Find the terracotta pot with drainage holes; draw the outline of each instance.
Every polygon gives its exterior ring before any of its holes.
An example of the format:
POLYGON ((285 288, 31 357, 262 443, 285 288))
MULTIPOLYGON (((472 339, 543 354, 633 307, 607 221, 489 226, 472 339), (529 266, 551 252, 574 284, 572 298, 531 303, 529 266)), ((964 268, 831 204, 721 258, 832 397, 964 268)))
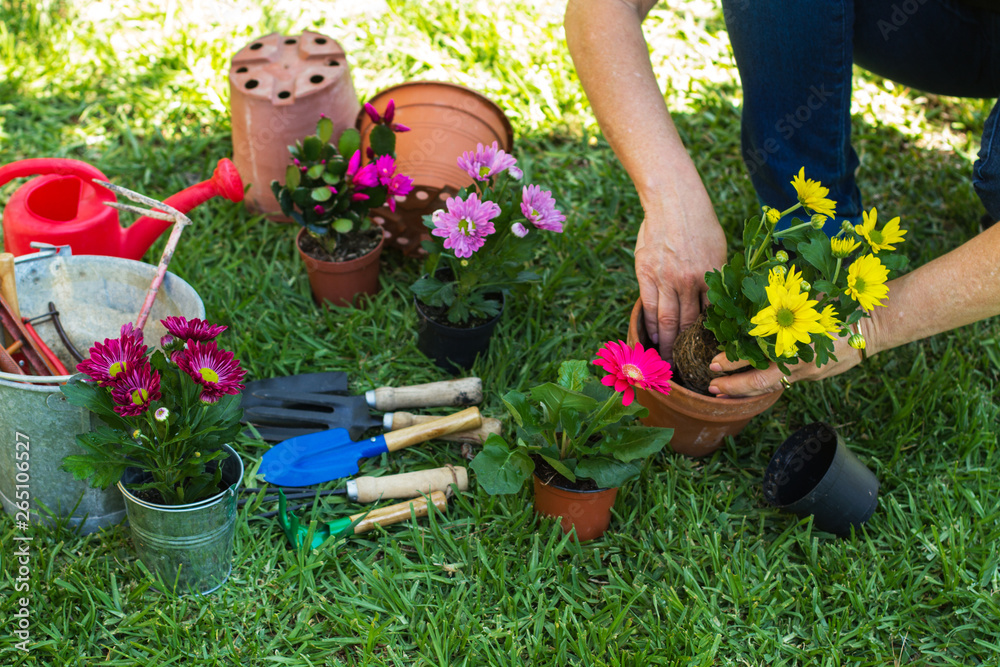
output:
POLYGON ((283 182, 286 168, 291 161, 288 146, 313 133, 320 115, 325 113, 334 123, 334 141, 347 128, 353 126, 360 108, 344 50, 338 42, 320 33, 306 31, 299 35, 288 36, 274 33, 253 40, 232 57, 229 73, 233 150, 233 160, 244 182, 250 185, 244 201, 252 212, 266 214, 270 219, 288 222, 269 187, 272 180, 283 182))
MULTIPOLYGON (((488 145, 496 141, 501 149, 511 152, 513 143, 513 131, 509 121, 499 106, 475 90, 458 84, 434 81, 414 81, 384 89, 368 100, 379 112, 383 112, 390 99, 396 104, 394 122, 410 127, 410 131, 396 134, 397 170, 413 179, 414 188, 407 197, 397 199, 396 211, 392 212, 386 207, 374 210, 371 215, 373 221, 382 225, 388 242, 409 255, 419 252, 421 241, 430 237, 422 217, 444 207, 446 199, 472 183, 472 178, 456 164, 458 159, 465 151, 475 151, 478 143, 488 145)), ((356 126, 362 136, 362 151, 368 146, 368 139, 374 125, 366 113, 358 112, 356 126)))

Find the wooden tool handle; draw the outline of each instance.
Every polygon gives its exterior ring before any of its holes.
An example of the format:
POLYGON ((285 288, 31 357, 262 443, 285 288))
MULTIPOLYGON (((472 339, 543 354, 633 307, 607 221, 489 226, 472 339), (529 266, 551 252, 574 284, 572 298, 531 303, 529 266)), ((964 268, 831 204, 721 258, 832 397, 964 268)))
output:
POLYGON ((438 438, 447 434, 481 427, 482 420, 478 408, 471 407, 454 414, 387 433, 383 436, 388 451, 393 452, 415 444, 438 438))
POLYGON ((450 496, 452 483, 456 485, 460 491, 468 490, 468 476, 466 468, 447 465, 440 468, 380 477, 359 477, 347 483, 347 496, 353 500, 363 503, 375 502, 380 499, 413 498, 422 494, 440 491, 450 496))
MULTIPOLYGON (((479 444, 483 444, 490 433, 502 434, 502 422, 495 418, 483 417, 481 426, 476 429, 457 432, 439 437, 443 440, 479 444)), ((394 412, 392 415, 391 430, 395 431, 415 424, 427 422, 438 418, 432 415, 419 415, 408 412, 394 412)))
POLYGON ((419 407, 431 407, 462 406, 479 404, 483 399, 482 379, 475 377, 401 387, 383 387, 366 392, 366 400, 370 406, 381 411, 389 411, 419 407))
POLYGON ((26 375, 18 364, 2 346, 0 346, 0 371, 13 374, 22 375, 26 375))
MULTIPOLYGON (((372 530, 375 525, 385 526, 401 522, 410 518, 412 509, 412 514, 418 517, 426 516, 428 512, 427 498, 422 497, 416 499, 377 509, 367 513, 354 514, 350 517, 352 522, 365 517, 354 526, 354 534, 360 534, 372 530)), ((447 506, 447 497, 442 491, 435 491, 430 494, 430 499, 434 506, 443 512, 447 506)))
POLYGON ((20 321, 20 313, 16 287, 14 256, 12 253, 5 252, 0 254, 0 292, 7 303, 13 316, 20 321))

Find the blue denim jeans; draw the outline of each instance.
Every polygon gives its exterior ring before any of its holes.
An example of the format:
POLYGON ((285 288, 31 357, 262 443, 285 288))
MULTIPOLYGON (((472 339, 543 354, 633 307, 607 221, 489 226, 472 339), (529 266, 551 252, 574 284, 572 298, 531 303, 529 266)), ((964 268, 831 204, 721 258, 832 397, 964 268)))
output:
MULTIPOLYGON (((850 108, 853 64, 896 82, 931 93, 960 97, 993 98, 1000 96, 1000 13, 979 9, 958 0, 723 0, 725 19, 743 87, 742 156, 761 202, 784 210, 796 202, 790 179, 804 165, 806 177, 822 182, 836 202, 837 220, 828 222, 826 232, 835 234, 843 219, 860 222, 863 202, 854 177, 860 161, 851 144, 850 108)), ((992 220, 1000 220, 1000 105, 995 105, 985 124, 979 155, 973 169, 973 184, 992 220)))

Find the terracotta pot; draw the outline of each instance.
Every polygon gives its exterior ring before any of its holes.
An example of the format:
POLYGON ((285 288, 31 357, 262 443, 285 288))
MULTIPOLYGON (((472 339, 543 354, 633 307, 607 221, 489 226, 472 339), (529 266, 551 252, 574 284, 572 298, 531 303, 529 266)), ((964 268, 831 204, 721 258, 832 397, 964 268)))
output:
POLYGON ((253 40, 233 56, 229 72, 233 160, 244 182, 251 185, 244 199, 248 209, 279 221, 288 222, 270 188, 272 179, 283 183, 286 167, 292 161, 288 146, 315 132, 321 114, 325 114, 334 124, 334 142, 347 127, 354 125, 360 106, 353 84, 345 52, 341 45, 331 38, 319 33, 306 31, 299 35, 286 36, 274 33, 253 40))
POLYGON ((296 247, 306 267, 313 297, 317 305, 323 305, 324 300, 335 306, 351 306, 356 296, 361 294, 372 295, 376 294, 380 287, 378 279, 380 266, 379 260, 384 244, 384 238, 380 239, 375 249, 359 258, 342 262, 331 262, 319 260, 303 252, 300 242, 306 231, 303 227, 296 238, 296 247))
POLYGON ((582 542, 599 538, 606 532, 610 524, 611 510, 617 496, 618 488, 599 489, 592 491, 577 491, 542 482, 538 476, 534 474, 535 510, 539 515, 561 518, 561 526, 565 534, 575 528, 578 541, 582 542))
MULTIPOLYGON (((674 428, 674 433, 670 445, 675 452, 694 457, 707 456, 721 447, 724 437, 739 434, 751 419, 771 407, 782 394, 782 390, 755 397, 721 399, 691 391, 671 381, 669 394, 665 395, 636 388, 636 397, 640 404, 649 410, 649 415, 640 421, 648 426, 674 428)), ((630 317, 627 341, 630 346, 639 340, 645 348, 652 345, 644 326, 641 300, 637 300, 630 317)))
MULTIPOLYGON (((475 150, 478 143, 488 145, 496 141, 501 149, 510 152, 513 144, 513 132, 509 120, 498 106, 478 92, 464 86, 446 82, 418 81, 393 86, 376 94, 369 101, 381 114, 391 98, 394 102, 396 111, 393 121, 409 127, 411 131, 396 134, 396 151, 398 171, 414 179, 414 189, 408 196, 398 201, 395 214, 386 207, 372 211, 372 220, 384 226, 389 242, 409 255, 420 251, 420 242, 430 237, 421 217, 444 206, 446 199, 472 183, 472 178, 456 164, 464 151, 475 150)), ((363 109, 357 116, 357 127, 361 134, 363 151, 367 146, 373 123, 363 109)))

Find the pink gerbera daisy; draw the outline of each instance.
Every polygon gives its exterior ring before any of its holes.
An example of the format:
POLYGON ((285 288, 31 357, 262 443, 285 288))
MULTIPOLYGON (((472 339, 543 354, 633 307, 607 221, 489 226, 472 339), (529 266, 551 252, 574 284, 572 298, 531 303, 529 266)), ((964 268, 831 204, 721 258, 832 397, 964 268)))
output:
POLYGON ((496 203, 488 200, 480 202, 476 193, 471 193, 464 202, 460 197, 449 198, 446 203, 447 211, 437 210, 432 217, 435 227, 431 233, 436 236, 445 238, 444 247, 453 250, 456 257, 461 258, 469 257, 484 245, 485 237, 495 232, 492 220, 500 214, 501 210, 496 203))
POLYGON ((523 194, 521 206, 521 211, 530 222, 537 228, 549 231, 562 232, 565 215, 555 208, 555 202, 550 191, 544 191, 537 185, 528 185, 523 188, 523 194))
POLYGON ((151 403, 161 398, 159 373, 152 370, 148 362, 134 365, 125 372, 112 388, 111 392, 115 405, 114 409, 120 416, 136 416, 145 412, 151 403))
POLYGON ((516 168, 516 159, 499 148, 498 142, 494 141, 490 146, 485 147, 478 143, 476 152, 466 151, 458 160, 458 166, 463 169, 474 179, 478 181, 487 181, 492 177, 506 170, 510 170, 511 174, 517 178, 521 176, 520 170, 516 168))
POLYGON ((179 367, 203 387, 202 401, 207 393, 216 400, 224 394, 238 395, 245 387, 240 383, 246 373, 230 351, 218 349, 215 342, 206 343, 192 342, 188 346, 183 355, 178 356, 176 360, 179 367))
POLYGON ((592 362, 610 373, 602 379, 602 384, 613 388, 617 392, 623 392, 623 405, 628 407, 634 400, 634 387, 666 394, 670 391, 669 381, 672 375, 670 364, 662 360, 654 349, 645 350, 638 341, 633 349, 620 340, 616 343, 609 341, 598 353, 598 358, 592 362))
POLYGON ((134 328, 130 322, 121 327, 119 339, 105 339, 103 343, 95 343, 90 349, 88 358, 78 363, 77 370, 87 375, 102 386, 114 385, 124 373, 144 360, 147 348, 142 341, 142 331, 134 328))

